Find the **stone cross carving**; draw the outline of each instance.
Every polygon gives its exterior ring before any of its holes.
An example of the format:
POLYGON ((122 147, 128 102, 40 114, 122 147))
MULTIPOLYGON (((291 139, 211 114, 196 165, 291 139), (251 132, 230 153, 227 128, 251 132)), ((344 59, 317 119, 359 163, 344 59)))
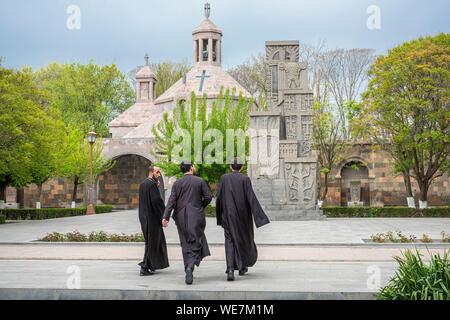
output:
MULTIPOLYGON (((269 216, 278 219, 282 218, 288 220, 292 218, 302 219, 307 211, 308 218, 314 217, 318 219, 323 217, 316 206, 317 190, 317 152, 313 150, 312 137, 312 113, 313 93, 309 88, 307 74, 307 64, 299 61, 299 46, 298 41, 267 41, 266 46, 266 59, 270 69, 265 79, 268 88, 269 110, 252 112, 249 128, 256 131, 269 128, 264 119, 268 119, 277 124, 276 130, 281 134, 281 138, 278 142, 279 150, 279 159, 275 174, 263 176, 262 171, 263 165, 259 162, 249 164, 249 171, 256 193, 269 216)), ((258 146, 254 138, 250 143, 252 151, 258 146)))
POLYGON ((212 76, 207 76, 206 74, 206 70, 202 70, 202 74, 200 76, 196 76, 196 78, 200 78, 200 80, 199 91, 202 92, 205 78, 208 78, 212 76))

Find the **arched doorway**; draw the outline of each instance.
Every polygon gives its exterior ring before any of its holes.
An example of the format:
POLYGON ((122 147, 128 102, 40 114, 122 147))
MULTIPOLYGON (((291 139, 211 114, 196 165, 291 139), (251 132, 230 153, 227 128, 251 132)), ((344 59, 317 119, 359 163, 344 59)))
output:
POLYGON ((112 204, 115 208, 124 209, 138 208, 139 185, 148 175, 148 168, 152 162, 144 157, 133 154, 129 154, 127 155, 121 155, 114 159, 115 163, 113 167, 108 171, 100 175, 98 179, 98 200, 106 204, 112 204))
POLYGON ((366 206, 370 205, 370 195, 369 172, 368 168, 363 162, 356 160, 352 160, 347 162, 342 166, 341 171, 341 206, 366 206))

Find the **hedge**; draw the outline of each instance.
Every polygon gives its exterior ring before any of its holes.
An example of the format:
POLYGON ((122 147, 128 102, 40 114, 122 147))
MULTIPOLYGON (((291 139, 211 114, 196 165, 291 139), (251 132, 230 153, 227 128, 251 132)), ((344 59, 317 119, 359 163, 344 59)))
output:
POLYGON ((405 207, 323 207, 321 208, 325 216, 332 218, 347 217, 450 217, 450 207, 433 207, 425 209, 417 209, 405 207))
MULTIPOLYGON (((86 214, 86 208, 43 208, 39 209, 32 208, 28 209, 4 209, 0 210, 0 215, 5 215, 7 220, 38 220, 58 218, 75 216, 84 215, 86 214)), ((95 207, 96 214, 112 212, 113 206, 111 205, 99 205, 95 207)))
MULTIPOLYGON (((330 206, 321 208, 325 216, 332 218, 347 217, 450 217, 450 207, 435 207, 424 209, 417 209, 405 207, 332 207, 330 206)), ((216 208, 210 205, 205 208, 205 215, 208 217, 215 217, 215 212, 216 208)))
POLYGON ((0 224, 4 224, 6 219, 5 215, 1 214, 0 215, 0 224))

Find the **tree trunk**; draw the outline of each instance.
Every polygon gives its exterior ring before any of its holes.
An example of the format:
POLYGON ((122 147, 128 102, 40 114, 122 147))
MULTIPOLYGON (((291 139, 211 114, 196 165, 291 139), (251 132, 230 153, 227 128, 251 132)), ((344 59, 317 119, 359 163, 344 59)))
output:
POLYGON ((18 205, 18 208, 24 208, 24 188, 16 188, 16 201, 18 205))
POLYGON ((0 200, 2 200, 6 202, 6 187, 8 186, 4 185, 0 185, 0 200))
POLYGON ((411 181, 411 176, 410 178, 409 172, 403 171, 402 173, 405 185, 407 197, 413 197, 411 181))
POLYGON ((41 197, 42 199, 42 183, 38 183, 40 184, 37 184, 38 190, 38 197, 36 205, 36 208, 38 208, 38 202, 39 204, 39 208, 41 205, 42 201, 41 197))
POLYGON ((323 201, 325 201, 326 195, 327 197, 328 189, 328 177, 329 173, 327 172, 325 172, 324 175, 324 188, 323 193, 321 199, 323 201))
POLYGON ((424 181, 420 181, 419 183, 420 195, 420 200, 425 202, 426 200, 427 202, 428 187, 429 189, 428 181, 422 182, 424 181))
POLYGON ((77 188, 79 183, 79 179, 80 178, 76 177, 74 179, 74 185, 72 197, 72 201, 75 201, 76 203, 77 197, 77 188))

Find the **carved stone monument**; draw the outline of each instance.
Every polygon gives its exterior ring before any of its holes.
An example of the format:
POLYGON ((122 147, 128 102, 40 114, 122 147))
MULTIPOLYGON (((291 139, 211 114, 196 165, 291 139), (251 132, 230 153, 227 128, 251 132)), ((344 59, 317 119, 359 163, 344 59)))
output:
POLYGON ((249 173, 257 196, 271 220, 280 220, 325 219, 317 205, 317 153, 312 148, 312 112, 313 94, 309 88, 307 76, 307 64, 299 62, 299 41, 271 41, 266 43, 266 60, 269 69, 266 81, 268 103, 269 107, 267 111, 254 111, 250 113, 250 146, 249 173))

